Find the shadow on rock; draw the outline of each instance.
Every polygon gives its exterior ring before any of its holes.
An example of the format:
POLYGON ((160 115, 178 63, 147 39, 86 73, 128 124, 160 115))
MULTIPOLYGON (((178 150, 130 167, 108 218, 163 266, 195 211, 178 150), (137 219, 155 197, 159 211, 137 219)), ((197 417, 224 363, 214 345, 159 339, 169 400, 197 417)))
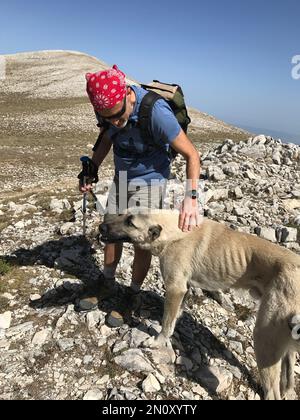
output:
MULTIPOLYGON (((234 376, 239 377, 239 381, 245 383, 256 393, 262 397, 263 393, 260 386, 253 377, 253 372, 250 372, 237 358, 210 330, 195 320, 188 312, 184 311, 181 317, 177 322, 172 342, 173 348, 178 350, 199 367, 198 369, 187 372, 188 378, 205 389, 212 398, 219 399, 223 388, 222 380, 226 381, 226 372, 234 372, 234 376), (224 360, 228 366, 224 368, 217 368, 217 375, 214 374, 214 368, 210 368, 209 363, 211 358, 224 360)), ((156 293, 150 292, 143 292, 143 303, 139 315, 146 316, 148 320, 159 321, 161 326, 164 306, 164 299, 156 293)), ((182 370, 176 365, 176 376, 181 375, 182 370)), ((151 335, 157 335, 157 331, 153 330, 151 335)))
POLYGON ((12 266, 33 266, 42 265, 51 268, 55 268, 63 271, 64 275, 74 277, 69 279, 60 279, 57 283, 54 288, 46 291, 40 299, 30 305, 37 308, 63 305, 69 303, 74 303, 76 298, 86 291, 91 293, 97 286, 97 281, 102 273, 93 258, 94 249, 86 238, 81 236, 70 236, 70 237, 53 240, 46 242, 32 249, 21 248, 15 251, 10 255, 3 256, 3 259, 12 266))

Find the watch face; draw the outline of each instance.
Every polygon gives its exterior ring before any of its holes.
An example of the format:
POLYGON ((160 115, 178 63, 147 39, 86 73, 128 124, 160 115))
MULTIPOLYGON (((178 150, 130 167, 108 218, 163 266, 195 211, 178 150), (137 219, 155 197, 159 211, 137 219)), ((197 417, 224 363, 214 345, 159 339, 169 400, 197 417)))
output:
POLYGON ((197 190, 190 190, 192 191, 188 191, 186 195, 191 198, 193 199, 197 199, 198 197, 198 195, 197 190))

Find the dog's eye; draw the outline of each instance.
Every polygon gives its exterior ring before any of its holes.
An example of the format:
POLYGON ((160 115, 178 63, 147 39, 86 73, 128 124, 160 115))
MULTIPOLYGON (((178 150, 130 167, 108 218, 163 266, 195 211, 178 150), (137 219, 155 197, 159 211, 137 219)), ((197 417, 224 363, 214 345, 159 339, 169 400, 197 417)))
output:
POLYGON ((137 227, 133 224, 132 220, 134 218, 131 216, 127 218, 126 222, 127 226, 135 228, 137 227))

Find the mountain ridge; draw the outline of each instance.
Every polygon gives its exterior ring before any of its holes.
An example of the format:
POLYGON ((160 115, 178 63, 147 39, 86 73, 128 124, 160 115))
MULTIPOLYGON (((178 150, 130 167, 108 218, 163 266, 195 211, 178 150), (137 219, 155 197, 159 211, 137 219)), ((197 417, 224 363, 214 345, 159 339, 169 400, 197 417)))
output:
MULTIPOLYGON (((0 114, 7 122, 6 127, 0 126, 1 131, 6 132, 7 126, 12 127, 17 124, 13 116, 20 103, 23 108, 26 125, 23 129, 26 133, 31 126, 39 127, 35 120, 36 115, 41 108, 42 119, 50 120, 48 112, 53 113, 56 108, 66 109, 66 119, 70 114, 70 108, 82 119, 75 129, 85 132, 95 132, 94 128, 95 124, 93 113, 86 94, 85 81, 85 73, 103 70, 109 67, 107 63, 85 53, 68 50, 45 50, 33 52, 24 52, 15 54, 5 55, 7 62, 7 76, 5 80, 0 81, 0 114), (48 99, 48 111, 46 108, 48 99), (72 67, 72 73, 69 72, 72 67)), ((220 120, 201 111, 189 108, 192 119, 190 127, 190 134, 193 140, 205 141, 211 139, 221 141, 228 137, 235 139, 245 139, 250 136, 250 133, 220 120)), ((127 83, 132 84, 140 84, 136 79, 127 77, 127 83)), ((61 113, 57 118, 58 123, 65 127, 66 121, 62 123, 63 116, 61 113)), ((43 122, 40 123, 41 130, 44 136, 43 122)))

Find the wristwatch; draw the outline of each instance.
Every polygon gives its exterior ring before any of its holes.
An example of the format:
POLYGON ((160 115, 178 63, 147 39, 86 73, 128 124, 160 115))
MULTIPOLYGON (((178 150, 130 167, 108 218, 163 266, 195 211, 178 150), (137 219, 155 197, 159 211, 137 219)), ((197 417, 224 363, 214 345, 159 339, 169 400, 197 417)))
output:
POLYGON ((199 196, 199 192, 198 194, 197 190, 191 190, 186 192, 186 197, 192 198, 193 199, 197 199, 199 196))

